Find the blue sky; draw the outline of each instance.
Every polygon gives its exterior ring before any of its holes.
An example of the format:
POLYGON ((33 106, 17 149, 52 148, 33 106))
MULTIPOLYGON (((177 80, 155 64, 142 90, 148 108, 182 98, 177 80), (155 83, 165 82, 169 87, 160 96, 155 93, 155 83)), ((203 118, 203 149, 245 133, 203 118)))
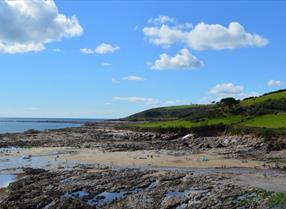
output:
POLYGON ((0 85, 0 117, 58 117, 81 118, 115 118, 125 116, 146 109, 158 106, 195 103, 207 103, 229 95, 239 98, 255 95, 274 90, 285 88, 285 72, 286 66, 285 51, 286 45, 285 12, 286 2, 280 1, 230 1, 126 1, 56 1, 43 7, 43 1, 31 0, 18 5, 10 5, 5 0, 0 5, 0 59, 1 66, 0 73, 1 80, 0 85), (27 18, 27 11, 34 19, 27 18))

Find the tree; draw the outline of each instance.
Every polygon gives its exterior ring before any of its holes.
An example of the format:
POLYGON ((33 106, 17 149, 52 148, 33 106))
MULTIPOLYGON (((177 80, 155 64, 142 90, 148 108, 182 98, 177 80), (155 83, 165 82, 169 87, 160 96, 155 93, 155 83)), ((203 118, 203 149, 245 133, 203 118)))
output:
POLYGON ((236 100, 236 99, 232 97, 230 97, 222 99, 217 103, 224 108, 225 107, 229 110, 230 110, 235 106, 238 104, 239 104, 239 100, 236 100))

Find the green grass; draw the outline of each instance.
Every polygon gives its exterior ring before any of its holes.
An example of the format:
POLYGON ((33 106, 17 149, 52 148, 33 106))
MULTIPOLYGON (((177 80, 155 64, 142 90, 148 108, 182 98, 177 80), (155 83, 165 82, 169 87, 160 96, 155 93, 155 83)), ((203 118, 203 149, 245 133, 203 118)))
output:
POLYGON ((273 93, 259 97, 245 100, 244 100, 239 103, 243 106, 248 106, 259 103, 263 102, 270 99, 274 100, 278 100, 281 99, 286 98, 286 91, 282 91, 282 92, 273 93))
POLYGON ((174 106, 170 106, 159 108, 163 110, 163 109, 166 110, 180 110, 193 108, 200 107, 209 106, 211 105, 197 104, 193 104, 191 105, 184 105, 174 106))
POLYGON ((133 124, 132 127, 147 128, 191 128, 203 126, 209 126, 221 124, 226 125, 236 125, 250 127, 265 128, 278 129, 282 128, 286 128, 286 115, 284 114, 275 115, 273 114, 270 114, 266 115, 258 116, 248 120, 247 116, 239 115, 232 115, 227 117, 219 118, 214 118, 203 121, 198 122, 194 122, 185 120, 172 120, 156 122, 149 122, 138 124, 133 124))
POLYGON ((268 204, 269 208, 274 208, 281 209, 279 208, 283 209, 286 208, 286 195, 283 193, 274 193, 270 198, 268 201, 268 204))
POLYGON ((199 131, 206 132, 209 127, 210 131, 222 130, 224 127, 227 131, 239 134, 240 133, 254 133, 260 136, 265 136, 286 134, 286 89, 268 93, 256 98, 250 98, 242 101, 236 106, 231 108, 227 108, 221 104, 211 104, 207 105, 201 104, 196 104, 155 108, 138 113, 137 113, 124 119, 128 121, 141 121, 141 123, 128 124, 126 128, 135 128, 146 130, 150 129, 166 131, 170 130, 173 131, 188 129, 192 129, 194 131, 199 131))
POLYGON ((253 119, 251 119, 240 124, 244 126, 266 128, 276 128, 274 129, 282 128, 286 128, 286 115, 284 114, 275 115, 274 114, 270 114, 266 115, 258 116, 253 119))
POLYGON ((151 122, 140 124, 138 124, 134 125, 134 126, 142 128, 190 128, 202 126, 207 126, 216 125, 220 124, 229 125, 241 122, 244 118, 244 116, 238 115, 234 116, 231 116, 223 118, 215 118, 204 121, 198 122, 187 121, 181 120, 168 121, 158 122, 151 122))

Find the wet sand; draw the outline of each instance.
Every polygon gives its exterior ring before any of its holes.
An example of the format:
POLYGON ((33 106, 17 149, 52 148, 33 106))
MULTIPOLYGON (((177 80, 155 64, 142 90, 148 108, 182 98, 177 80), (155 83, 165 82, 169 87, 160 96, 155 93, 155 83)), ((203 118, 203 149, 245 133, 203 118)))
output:
POLYGON ((265 169, 265 166, 269 166, 260 161, 248 160, 247 161, 232 158, 228 158, 215 152, 208 152, 196 154, 191 153, 166 150, 154 151, 155 150, 126 152, 127 151, 117 152, 109 152, 92 149, 77 149, 69 147, 38 147, 40 148, 17 149, 13 148, 9 149, 5 152, 0 153, 0 177, 6 185, 14 180, 6 182, 3 176, 9 174, 13 177, 19 168, 25 167, 42 168, 51 170, 55 170, 59 168, 71 168, 77 165, 99 165, 112 167, 129 168, 156 169, 161 170, 180 170, 184 171, 188 170, 200 174, 207 174, 216 173, 222 176, 231 178, 231 183, 246 186, 253 186, 270 191, 278 191, 286 192, 285 172, 272 172, 272 170, 265 169), (31 155, 31 159, 23 159, 23 156, 31 155))
MULTIPOLYGON (((226 158, 226 156, 218 154, 214 152, 203 152, 198 154, 194 154, 189 152, 183 152, 164 150, 156 151, 152 150, 144 151, 134 151, 130 152, 126 151, 116 152, 108 152, 95 149, 77 149, 66 147, 48 147, 44 148, 31 148, 27 149, 13 150, 9 153, 0 153, 0 162, 9 162, 11 168, 13 165, 8 161, 13 161, 15 158, 18 159, 15 163, 15 167, 21 167, 21 161, 24 164, 30 161, 25 160, 19 160, 22 157, 32 155, 30 162, 35 166, 32 167, 37 167, 37 164, 41 166, 48 166, 52 167, 59 166, 61 161, 62 165, 66 163, 71 164, 100 164, 114 166, 126 166, 157 167, 196 168, 233 168, 237 167, 242 168, 263 168, 266 164, 260 161, 248 160, 243 160, 231 158, 226 158)), ((3 164, 0 169, 5 169, 3 164)))
POLYGON ((93 150, 86 149, 82 150, 78 150, 78 152, 74 154, 64 154, 62 159, 80 162, 105 164, 121 166, 147 166, 166 167, 189 168, 221 168, 242 167, 249 168, 262 167, 264 163, 262 162, 249 160, 245 161, 237 159, 225 158, 225 156, 219 155, 215 153, 199 153, 201 154, 184 153, 181 155, 177 152, 172 152, 167 150, 153 151, 145 151, 123 152, 104 152, 97 150, 93 150))

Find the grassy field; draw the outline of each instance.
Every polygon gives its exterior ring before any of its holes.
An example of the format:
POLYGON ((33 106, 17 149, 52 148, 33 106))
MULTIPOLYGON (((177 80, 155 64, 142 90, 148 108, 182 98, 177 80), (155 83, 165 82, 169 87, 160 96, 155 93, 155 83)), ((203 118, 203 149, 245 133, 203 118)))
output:
POLYGON ((202 126, 208 126, 221 124, 226 125, 232 125, 236 124, 236 125, 249 127, 270 128, 277 129, 282 128, 286 128, 286 114, 280 114, 278 115, 270 114, 268 115, 264 115, 256 117, 252 119, 248 119, 247 116, 237 115, 230 116, 222 118, 215 118, 204 121, 199 122, 195 122, 183 120, 164 121, 158 122, 150 122, 139 124, 133 125, 140 128, 190 128, 202 126))
POLYGON ((235 124, 241 122, 244 118, 244 116, 238 115, 236 116, 231 116, 223 118, 218 118, 210 119, 205 121, 197 122, 187 121, 179 120, 171 121, 155 122, 151 122, 140 124, 136 124, 137 127, 144 128, 181 128, 179 127, 185 128, 189 128, 202 126, 206 126, 222 124, 227 125, 235 124))
POLYGON ((193 108, 200 107, 209 106, 211 105, 197 104, 193 104, 191 105, 187 105, 171 106, 164 107, 161 109, 170 110, 180 110, 193 108))
POLYGON ((282 91, 280 92, 274 93, 267 95, 265 95, 260 97, 244 100, 239 103, 243 106, 248 106, 259 103, 263 102, 270 99, 274 100, 278 100, 281 99, 286 98, 286 91, 282 91))
POLYGON ((271 114, 267 115, 264 115, 256 117, 253 119, 251 119, 240 124, 244 126, 254 127, 258 127, 273 128, 286 128, 286 115, 284 114, 277 115, 271 114))

